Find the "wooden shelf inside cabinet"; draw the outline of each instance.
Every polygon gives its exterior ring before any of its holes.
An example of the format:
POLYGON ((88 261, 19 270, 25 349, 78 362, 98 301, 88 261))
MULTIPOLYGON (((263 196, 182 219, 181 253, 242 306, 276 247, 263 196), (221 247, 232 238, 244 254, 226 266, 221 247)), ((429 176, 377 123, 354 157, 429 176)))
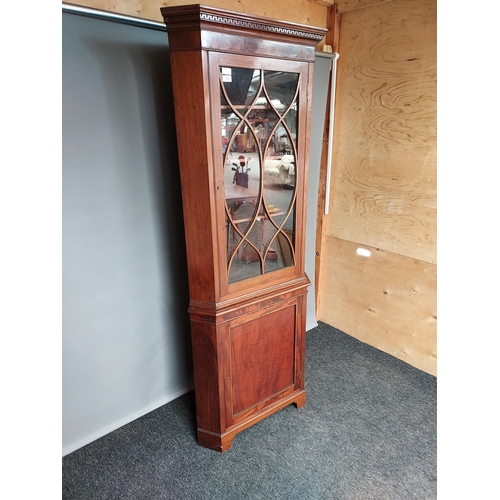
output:
POLYGON ((316 46, 326 34, 324 29, 284 22, 196 4, 161 8, 168 35, 181 181, 190 295, 190 313, 193 354, 198 444, 222 452, 230 448, 234 435, 293 402, 299 408, 305 404, 304 370, 305 350, 305 301, 309 281, 304 271, 305 209, 305 188, 308 170, 311 81, 316 46))
MULTIPOLYGON (((236 224, 240 224, 253 221, 253 218, 249 217, 245 218, 234 218, 233 221, 236 224)), ((280 213, 273 214, 272 213, 270 218, 273 218, 275 216, 283 215, 286 213, 284 212, 278 212, 280 213)), ((269 218, 266 214, 261 214, 260 213, 259 218, 269 218)))

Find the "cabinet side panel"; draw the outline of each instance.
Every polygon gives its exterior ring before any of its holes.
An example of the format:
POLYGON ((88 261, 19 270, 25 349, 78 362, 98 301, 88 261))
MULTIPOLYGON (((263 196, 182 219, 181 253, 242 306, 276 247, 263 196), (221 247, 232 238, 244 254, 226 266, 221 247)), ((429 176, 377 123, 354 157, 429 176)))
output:
POLYGON ((214 242, 215 226, 213 207, 213 194, 210 187, 213 183, 210 163, 212 155, 210 142, 207 131, 209 124, 208 99, 206 94, 208 90, 204 84, 207 79, 204 74, 203 53, 193 51, 171 52, 172 82, 173 88, 179 162, 182 188, 183 210, 188 267, 190 298, 197 301, 216 301, 215 281, 214 242))
POLYGON ((194 367, 195 390, 197 423, 197 428, 205 430, 215 433, 221 433, 221 417, 219 395, 219 377, 217 331, 215 326, 205 323, 191 322, 192 338, 192 344, 194 367))
POLYGON ((230 329, 231 370, 233 417, 251 407, 294 385, 295 370, 296 310, 294 305, 247 322, 230 329))
POLYGON ((306 307, 307 295, 298 296, 297 309, 297 334, 295 347, 296 363, 296 368, 295 389, 304 390, 305 360, 306 338, 306 307))

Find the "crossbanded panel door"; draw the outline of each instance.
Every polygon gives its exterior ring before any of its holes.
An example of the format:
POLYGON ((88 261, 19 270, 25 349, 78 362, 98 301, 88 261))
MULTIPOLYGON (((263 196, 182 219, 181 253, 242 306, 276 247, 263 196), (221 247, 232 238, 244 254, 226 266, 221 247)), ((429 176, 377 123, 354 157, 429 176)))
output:
POLYGON ((239 318, 227 324, 224 335, 227 346, 225 350, 225 372, 229 375, 225 380, 226 424, 229 426, 237 423, 257 412, 263 407, 275 402, 301 388, 301 379, 297 375, 302 365, 302 353, 299 345, 303 340, 298 334, 298 310, 299 304, 296 299, 290 299, 273 306, 239 318))

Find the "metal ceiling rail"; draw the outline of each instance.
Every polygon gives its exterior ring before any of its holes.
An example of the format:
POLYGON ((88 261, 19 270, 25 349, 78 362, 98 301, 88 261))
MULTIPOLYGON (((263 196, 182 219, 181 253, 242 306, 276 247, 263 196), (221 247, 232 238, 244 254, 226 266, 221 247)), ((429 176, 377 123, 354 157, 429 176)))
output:
POLYGON ((68 13, 107 20, 120 23, 148 28, 162 31, 166 31, 166 27, 164 23, 158 22, 136 17, 114 13, 107 11, 79 6, 66 3, 62 3, 62 11, 68 13))

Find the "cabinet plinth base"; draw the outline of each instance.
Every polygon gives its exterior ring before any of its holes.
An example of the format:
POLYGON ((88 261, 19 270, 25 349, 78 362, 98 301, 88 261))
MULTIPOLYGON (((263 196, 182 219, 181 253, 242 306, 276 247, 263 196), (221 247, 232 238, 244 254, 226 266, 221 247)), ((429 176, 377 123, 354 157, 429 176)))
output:
POLYGON ((281 400, 265 408, 257 414, 253 415, 228 429, 224 434, 219 434, 197 428, 197 441, 200 446, 220 452, 224 452, 231 448, 233 439, 236 434, 244 430, 292 403, 298 408, 302 408, 305 404, 306 400, 306 390, 300 390, 281 400))

